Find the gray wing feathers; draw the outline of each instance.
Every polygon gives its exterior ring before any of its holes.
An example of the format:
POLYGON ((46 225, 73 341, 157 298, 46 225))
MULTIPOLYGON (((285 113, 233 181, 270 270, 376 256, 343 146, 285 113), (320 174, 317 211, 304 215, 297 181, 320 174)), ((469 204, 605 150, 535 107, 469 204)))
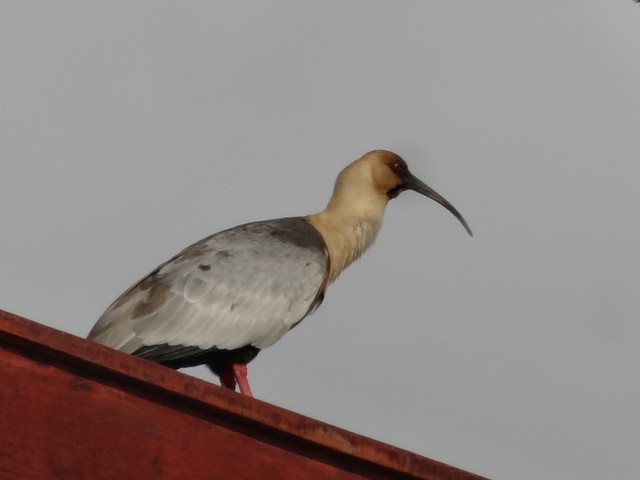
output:
POLYGON ((320 234, 302 218, 289 218, 243 225, 211 236, 189 247, 126 292, 108 308, 89 335, 91 339, 130 353, 143 346, 162 344, 192 346, 203 348, 235 349, 247 345, 264 348, 273 344, 314 307, 324 286, 327 269, 327 256, 320 234), (307 238, 300 238, 301 232, 306 232, 307 238))

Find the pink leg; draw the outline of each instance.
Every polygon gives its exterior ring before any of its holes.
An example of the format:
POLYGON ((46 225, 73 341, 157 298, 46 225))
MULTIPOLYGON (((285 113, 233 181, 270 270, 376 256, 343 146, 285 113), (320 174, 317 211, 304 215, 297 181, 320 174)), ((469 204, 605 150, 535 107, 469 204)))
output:
POLYGON ((220 376, 220 382, 222 387, 235 391, 236 385, 235 375, 232 369, 221 371, 220 376))
POLYGON ((235 381, 237 381, 241 393, 249 397, 253 397, 253 395, 247 379, 247 368, 246 364, 232 364, 233 375, 235 379, 234 384, 235 386, 235 381))

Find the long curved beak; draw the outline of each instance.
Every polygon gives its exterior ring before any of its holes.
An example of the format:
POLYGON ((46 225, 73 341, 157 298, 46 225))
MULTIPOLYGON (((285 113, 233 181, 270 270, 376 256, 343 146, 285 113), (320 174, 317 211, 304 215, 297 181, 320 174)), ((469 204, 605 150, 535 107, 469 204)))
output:
POLYGON ((451 212, 460 222, 464 227, 470 236, 473 236, 472 231, 463 217, 452 204, 434 190, 410 173, 406 172, 402 177, 404 184, 401 188, 413 190, 437 202, 451 212))

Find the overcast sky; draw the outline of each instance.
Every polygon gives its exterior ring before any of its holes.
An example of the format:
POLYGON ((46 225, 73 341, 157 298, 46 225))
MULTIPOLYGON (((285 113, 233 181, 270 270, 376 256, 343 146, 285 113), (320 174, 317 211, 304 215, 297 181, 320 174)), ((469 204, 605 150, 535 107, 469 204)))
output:
MULTIPOLYGON (((254 394, 261 399, 489 477, 500 479, 631 479, 640 475, 640 5, 630 0, 398 2, 166 2, 156 0, 128 2, 0 2, 0 226, 0 308, 84 337, 105 308, 128 286, 187 245, 211 233, 247 221, 317 212, 325 207, 338 172, 349 162, 375 147, 390 149, 405 157, 413 173, 451 201, 467 219, 476 236, 470 238, 452 215, 434 202, 409 191, 390 203, 377 244, 331 286, 322 308, 249 366, 254 394)), ((204 368, 187 372, 214 381, 204 368)))

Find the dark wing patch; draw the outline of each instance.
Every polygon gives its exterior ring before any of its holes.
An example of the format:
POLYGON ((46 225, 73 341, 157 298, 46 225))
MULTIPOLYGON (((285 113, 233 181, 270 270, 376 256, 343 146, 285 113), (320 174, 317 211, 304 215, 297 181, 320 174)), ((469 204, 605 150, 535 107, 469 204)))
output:
POLYGON ((251 346, 247 346, 232 350, 221 350, 216 348, 202 349, 195 347, 178 345, 158 344, 160 345, 144 346, 132 353, 142 358, 176 369, 206 364, 215 374, 219 375, 225 370, 235 363, 240 363, 247 364, 256 357, 260 350, 251 346))
POLYGON ((204 349, 194 346, 160 344, 158 345, 144 346, 136 350, 133 354, 157 363, 168 364, 173 361, 191 359, 195 361, 194 365, 202 363, 197 361, 200 357, 205 356, 211 351, 216 350, 216 348, 204 349))
POLYGON ((284 243, 289 243, 301 247, 320 251, 324 251, 326 247, 324 240, 319 232, 307 221, 303 218, 299 217, 292 217, 288 218, 279 219, 277 226, 269 235, 284 243))

